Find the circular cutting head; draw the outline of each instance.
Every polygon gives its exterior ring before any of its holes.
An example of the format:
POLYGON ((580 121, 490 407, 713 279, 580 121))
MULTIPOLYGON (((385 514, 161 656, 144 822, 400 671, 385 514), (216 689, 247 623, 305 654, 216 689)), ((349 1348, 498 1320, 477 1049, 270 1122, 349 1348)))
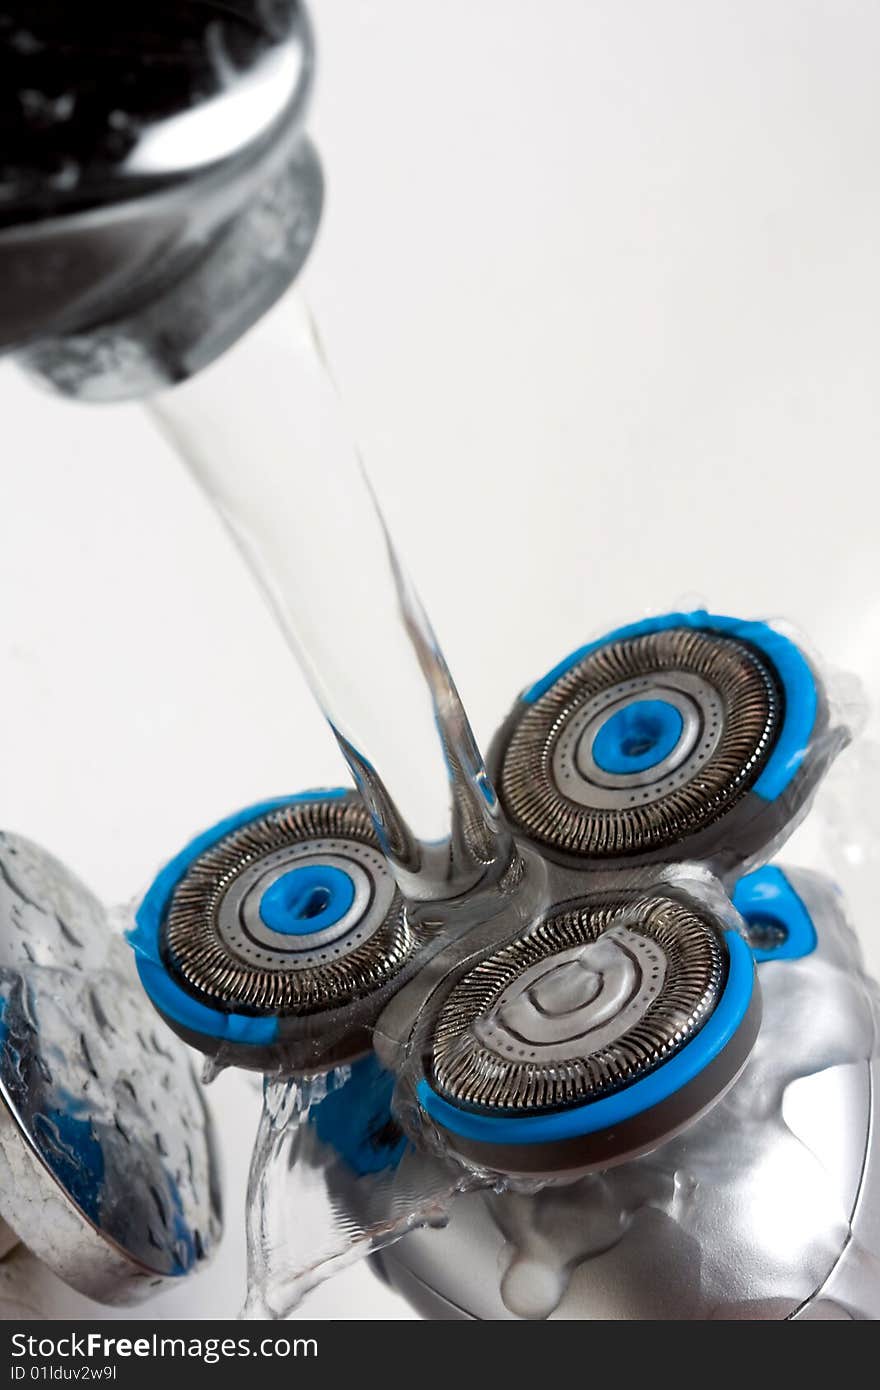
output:
POLYGON ((370 1029, 391 985, 411 957, 415 942, 401 899, 377 843, 367 811, 355 796, 332 792, 311 794, 251 809, 202 836, 161 874, 140 907, 132 942, 138 952, 140 976, 155 1005, 171 1025, 195 1047, 240 1065, 266 1070, 278 1066, 303 1071, 318 1070, 352 1058, 368 1047, 370 1029))
POLYGON ((742 623, 701 613, 669 616, 623 629, 573 655, 523 696, 499 736, 494 754, 499 790, 506 812, 518 830, 558 855, 601 860, 716 858, 734 864, 778 836, 803 805, 824 765, 817 738, 826 720, 815 676, 800 651, 786 637, 761 623, 742 623))
POLYGON ((207 1112, 185 1048, 159 1026, 144 997, 123 940, 111 928, 101 903, 58 862, 33 843, 0 833, 0 1213, 27 1247, 61 1278, 82 1293, 107 1303, 129 1303, 148 1297, 164 1279, 191 1273, 213 1250, 221 1234, 215 1158, 207 1112))
POLYGON ((527 935, 487 954, 455 983, 442 1004, 433 1027, 426 1079, 418 1086, 421 1103, 461 1155, 506 1172, 570 1172, 603 1167, 653 1147, 704 1111, 739 1074, 756 1036, 759 1013, 752 958, 742 937, 721 928, 704 907, 671 890, 658 895, 603 895, 556 909, 527 935))

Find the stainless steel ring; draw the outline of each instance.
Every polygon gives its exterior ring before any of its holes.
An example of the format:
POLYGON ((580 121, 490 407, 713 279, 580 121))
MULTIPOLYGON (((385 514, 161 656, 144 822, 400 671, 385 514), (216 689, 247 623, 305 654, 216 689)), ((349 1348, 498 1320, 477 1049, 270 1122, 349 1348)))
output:
POLYGON ((720 696, 704 679, 683 671, 670 671, 617 683, 574 710, 563 725, 552 754, 552 774, 561 793, 583 806, 612 809, 639 804, 649 804, 689 781, 717 749, 723 726, 723 706, 720 696), (659 763, 638 773, 611 774, 598 766, 592 754, 593 739, 609 717, 635 699, 655 698, 673 706, 682 717, 683 729, 675 748, 659 763))
POLYGON ((394 884, 381 853, 361 842, 338 839, 315 843, 306 841, 284 847, 249 866, 232 883, 220 901, 217 914, 217 932, 229 949, 249 963, 277 970, 306 969, 315 965, 331 946, 337 955, 368 941, 386 920, 394 897, 394 884), (266 891, 292 868, 310 863, 334 867, 346 872, 354 883, 354 900, 344 916, 324 930, 304 936, 287 935, 271 930, 260 917, 260 903, 266 891))
POLYGON ((558 1061, 568 1061, 613 1045, 620 1036, 640 1022, 661 990, 667 969, 667 959, 659 943, 619 925, 608 929, 597 940, 568 948, 527 968, 502 995, 488 1015, 476 1020, 473 1031, 483 1044, 501 1056, 508 1055, 550 1065, 558 1061))

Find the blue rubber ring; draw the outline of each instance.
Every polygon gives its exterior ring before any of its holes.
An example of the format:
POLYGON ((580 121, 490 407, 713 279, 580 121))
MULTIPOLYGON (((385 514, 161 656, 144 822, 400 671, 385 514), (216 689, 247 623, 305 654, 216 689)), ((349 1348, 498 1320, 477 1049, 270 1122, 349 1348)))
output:
POLYGON ((662 763, 674 749, 680 740, 684 724, 682 716, 676 707, 667 701, 652 699, 639 699, 631 702, 616 710, 600 727, 593 740, 591 754, 598 767, 609 774, 624 775, 641 773, 662 763))
POLYGON ((259 913, 263 923, 273 931, 283 935, 311 936, 340 922, 352 906, 355 894, 354 882, 349 874, 334 865, 309 863, 294 868, 279 877, 264 893, 259 903, 259 913))
POLYGON ((784 939, 774 948, 751 947, 754 957, 757 962, 798 959, 810 954, 818 944, 816 929, 807 909, 783 871, 778 866, 765 866, 741 878, 736 885, 732 897, 733 904, 748 924, 755 920, 772 923, 785 933, 784 939))
POLYGON ((321 1142, 330 1146, 358 1177, 390 1171, 398 1166, 408 1147, 406 1139, 393 1121, 392 1104, 395 1081, 393 1074, 385 1070, 373 1052, 352 1063, 348 1079, 339 1087, 329 1090, 323 1100, 311 1107, 308 1121, 314 1125, 321 1142))
POLYGON ((263 1045, 273 1042, 278 1037, 278 1019, 273 1016, 258 1017, 215 1009, 193 998, 169 975, 161 956, 161 931, 173 892, 191 864, 208 849, 229 834, 273 810, 295 803, 344 797, 348 793, 345 788, 320 789, 264 801, 229 816, 195 838, 162 869, 148 890, 135 915, 135 926, 126 936, 135 954, 137 970, 144 989, 156 1008, 169 1019, 194 1033, 235 1043, 263 1045))
POLYGON ((737 1032, 752 999, 755 969, 752 953, 740 933, 730 930, 724 932, 729 954, 729 975, 717 1007, 697 1035, 667 1062, 631 1086, 609 1096, 553 1114, 515 1117, 486 1115, 457 1108, 435 1092, 426 1078, 417 1084, 418 1099, 429 1116, 447 1130, 469 1140, 493 1144, 530 1145, 559 1142, 613 1128, 663 1103, 692 1081, 721 1053, 737 1032))
POLYGON ((782 685, 785 697, 782 725, 770 757, 750 791, 769 801, 775 800, 794 778, 807 752, 816 722, 818 707, 818 694, 814 677, 804 656, 792 641, 765 623, 744 621, 699 610, 689 613, 673 613, 621 627, 580 648, 565 658, 522 694, 521 699, 526 705, 536 702, 566 673, 592 652, 610 643, 681 627, 689 627, 737 638, 758 648, 770 661, 782 685))

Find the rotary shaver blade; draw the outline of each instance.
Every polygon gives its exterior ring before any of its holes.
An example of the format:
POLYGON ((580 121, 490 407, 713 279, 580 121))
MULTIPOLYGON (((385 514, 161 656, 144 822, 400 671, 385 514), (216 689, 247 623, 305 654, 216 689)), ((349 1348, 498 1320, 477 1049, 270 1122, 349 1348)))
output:
POLYGON ((575 654, 521 698, 500 734, 493 759, 502 803, 515 828, 553 854, 568 858, 629 862, 634 859, 715 858, 730 868, 776 837, 800 810, 825 765, 814 749, 827 717, 817 681, 803 654, 786 637, 765 625, 696 613, 651 620, 618 631, 575 654))
POLYGON ((157 880, 140 909, 134 941, 148 993, 170 1024, 204 1052, 221 1053, 239 1064, 265 1070, 277 1064, 296 1070, 318 1070, 358 1055, 369 1043, 369 1030, 389 986, 411 957, 416 943, 402 901, 377 843, 367 811, 357 797, 326 792, 256 808, 206 834, 157 880), (149 932, 154 932, 158 959, 150 958, 149 932))
POLYGON ((546 1110, 599 1097, 648 1073, 692 1035, 717 1001, 726 975, 719 936, 712 926, 671 899, 647 899, 633 906, 635 921, 616 927, 613 919, 620 914, 620 902, 612 899, 579 905, 542 923, 532 934, 482 961, 457 985, 443 1007, 433 1038, 433 1080, 441 1094, 458 1102, 494 1110, 546 1110), (567 1006, 576 1001, 585 1032, 571 1032, 577 1021, 567 1006))
POLYGON ((742 1068, 757 1034, 760 1012, 751 953, 742 936, 723 929, 706 908, 673 889, 657 893, 612 892, 558 907, 527 935, 486 954, 455 983, 440 1006, 431 1035, 426 1074, 417 1091, 422 1105, 460 1155, 505 1172, 543 1173, 601 1168, 654 1146, 695 1118, 729 1086, 742 1068))

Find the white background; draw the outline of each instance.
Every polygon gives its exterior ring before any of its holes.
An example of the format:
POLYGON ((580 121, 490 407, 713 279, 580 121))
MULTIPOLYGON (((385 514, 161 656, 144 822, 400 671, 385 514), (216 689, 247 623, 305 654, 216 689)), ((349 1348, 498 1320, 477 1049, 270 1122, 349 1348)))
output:
MULTIPOLYGON (((880 692, 878 505, 880 262, 880 8, 853 0, 665 0, 558 0, 542 6, 517 0, 318 1, 319 82, 311 127, 325 162, 329 192, 322 235, 304 281, 376 485, 483 741, 519 688, 591 634, 693 595, 720 611, 791 618, 830 663, 857 671, 874 697, 880 692)), ((37 393, 7 363, 0 371, 2 409, 0 823, 45 843, 111 902, 130 898, 192 833, 229 810, 271 794, 340 779, 340 760, 297 671, 214 517, 138 408, 72 407, 37 393)), ((212 1090, 227 1166, 227 1240, 214 1269, 143 1310, 145 1315, 233 1315, 240 1302, 243 1268, 242 1195, 256 1111, 255 1091, 234 1075, 212 1090)), ((324 1316, 399 1316, 407 1312, 362 1269, 321 1290, 308 1310, 324 1316)), ((84 1316, 88 1306, 46 1280, 34 1294, 59 1313, 84 1316)), ((842 800, 873 813, 855 751, 842 800)), ((880 956, 876 923, 863 910, 860 925, 875 963, 880 956)), ((852 892, 870 905, 865 869, 852 892)))

